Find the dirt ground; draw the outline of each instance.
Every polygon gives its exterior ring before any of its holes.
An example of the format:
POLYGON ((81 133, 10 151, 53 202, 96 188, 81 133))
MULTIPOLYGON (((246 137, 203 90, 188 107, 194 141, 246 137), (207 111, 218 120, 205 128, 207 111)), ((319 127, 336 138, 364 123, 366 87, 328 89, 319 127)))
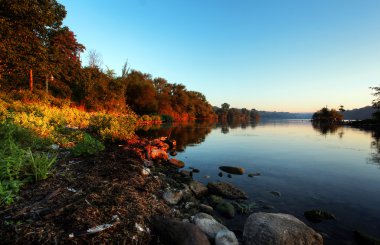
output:
POLYGON ((47 179, 34 185, 24 186, 19 197, 12 206, 0 209, 0 216, 1 220, 0 229, 1 244, 27 244, 36 243, 41 244, 48 243, 69 244, 98 243, 143 244, 154 243, 155 238, 151 230, 151 218, 156 215, 170 216, 170 208, 161 198, 162 190, 166 183, 152 174, 145 176, 141 174, 143 168, 144 148, 141 140, 133 140, 126 144, 109 146, 106 151, 95 157, 79 158, 71 158, 68 152, 62 151, 51 176, 47 179))

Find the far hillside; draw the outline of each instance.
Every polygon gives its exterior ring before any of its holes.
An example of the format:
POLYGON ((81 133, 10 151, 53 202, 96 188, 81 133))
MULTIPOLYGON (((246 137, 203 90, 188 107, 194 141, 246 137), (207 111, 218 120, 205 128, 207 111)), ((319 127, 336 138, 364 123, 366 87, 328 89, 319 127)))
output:
POLYGON ((258 111, 259 115, 261 119, 311 119, 312 115, 312 113, 298 113, 282 112, 278 112, 262 111, 258 111))
POLYGON ((345 120, 361 120, 368 119, 372 118, 372 114, 376 111, 375 110, 372 106, 367 106, 365 107, 356 109, 348 110, 347 110, 342 113, 344 117, 345 120))

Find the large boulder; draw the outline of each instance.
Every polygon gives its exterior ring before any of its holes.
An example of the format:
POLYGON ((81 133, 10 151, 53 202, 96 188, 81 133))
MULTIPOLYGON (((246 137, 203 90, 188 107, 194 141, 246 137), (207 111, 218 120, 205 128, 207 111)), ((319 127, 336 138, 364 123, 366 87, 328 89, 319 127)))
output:
POLYGON ((271 245, 269 244, 288 245, 298 244, 307 245, 323 245, 323 239, 321 235, 316 232, 294 216, 288 214, 276 213, 270 213, 258 212, 249 216, 244 226, 243 239, 245 245, 271 245))
POLYGON ((173 244, 194 245, 208 245, 210 244, 206 236, 196 225, 175 220, 166 218, 161 218, 155 217, 153 221, 153 226, 159 237, 161 242, 165 244, 173 244))
POLYGON ((199 213, 194 216, 192 220, 194 224, 198 227, 206 234, 208 238, 214 240, 217 233, 222 230, 228 230, 226 227, 214 219, 211 215, 204 213, 199 213))
POLYGON ((223 182, 209 182, 207 186, 208 189, 210 193, 214 193, 213 194, 222 196, 229 199, 247 199, 248 197, 245 192, 244 192, 233 185, 229 183, 223 182))

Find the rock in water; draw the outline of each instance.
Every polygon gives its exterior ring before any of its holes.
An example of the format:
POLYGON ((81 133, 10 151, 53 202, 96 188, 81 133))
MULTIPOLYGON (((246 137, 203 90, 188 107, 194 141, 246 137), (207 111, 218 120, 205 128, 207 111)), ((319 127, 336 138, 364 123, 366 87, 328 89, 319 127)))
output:
POLYGON ((215 241, 215 245, 237 245, 239 244, 237 239, 235 235, 232 231, 226 230, 221 230, 216 234, 215 241))
POLYGON ((314 209, 312 210, 306 211, 304 212, 304 216, 310 221, 316 223, 322 222, 324 220, 336 220, 335 216, 332 214, 328 212, 322 210, 314 209))
POLYGON ((167 190, 163 195, 163 199, 169 203, 170 204, 174 205, 176 204, 182 199, 183 195, 183 191, 180 190, 178 191, 167 190))
POLYGON ((214 240, 217 233, 222 230, 228 230, 225 226, 216 221, 212 216, 205 213, 197 213, 193 218, 193 223, 198 227, 205 233, 207 237, 213 240, 214 240))
POLYGON ((245 171, 244 169, 239 167, 225 166, 220 166, 219 169, 225 172, 230 174, 243 175, 245 171))
POLYGON ((172 165, 179 168, 183 168, 185 166, 184 162, 181 161, 174 158, 170 158, 168 162, 172 165))
POLYGON ((242 191, 236 187, 229 183, 223 182, 209 182, 207 186, 208 189, 210 193, 214 193, 214 194, 222 196, 226 198, 233 199, 247 199, 248 197, 245 192, 242 191))
POLYGON ((176 220, 164 218, 157 218, 157 216, 154 220, 153 225, 161 241, 165 244, 173 244, 196 245, 208 245, 210 244, 208 240, 206 235, 195 225, 190 223, 181 222, 176 220))
POLYGON ((227 202, 222 202, 216 206, 216 210, 223 216, 227 218, 233 218, 235 215, 235 208, 231 203, 227 202))
POLYGON ((198 181, 194 180, 189 183, 189 186, 191 190, 197 198, 201 198, 203 196, 208 192, 208 188, 203 184, 198 181))
POLYGON ((249 245, 259 244, 262 245, 278 244, 285 245, 301 244, 306 245, 323 245, 323 237, 294 216, 288 214, 276 213, 268 213, 258 212, 249 216, 245 224, 243 235, 244 244, 249 245))

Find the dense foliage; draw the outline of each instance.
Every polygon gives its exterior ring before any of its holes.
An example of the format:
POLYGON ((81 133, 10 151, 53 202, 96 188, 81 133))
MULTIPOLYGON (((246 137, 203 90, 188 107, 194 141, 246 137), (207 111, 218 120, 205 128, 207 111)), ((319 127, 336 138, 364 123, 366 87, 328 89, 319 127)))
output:
POLYGON ((342 122, 343 118, 343 116, 341 113, 334 109, 329 110, 327 107, 325 107, 320 110, 316 112, 313 114, 312 119, 315 122, 322 123, 333 124, 342 122))
POLYGON ((213 118, 214 114, 211 106, 200 92, 187 91, 185 86, 181 84, 172 84, 161 78, 152 79, 151 75, 135 71, 130 72, 127 62, 124 66, 120 77, 116 77, 112 69, 102 70, 100 56, 96 51, 89 51, 89 66, 83 68, 80 59, 80 54, 86 49, 83 45, 78 43, 73 32, 67 26, 62 26, 62 22, 66 15, 65 7, 54 0, 0 0, 0 79, 2 91, 23 90, 29 89, 31 91, 42 90, 56 97, 69 100, 73 103, 91 111, 107 111, 128 112, 128 105, 140 115, 165 114, 171 120, 188 120, 198 118, 213 118))
POLYGON ((221 108, 217 107, 214 107, 214 110, 217 115, 220 122, 242 122, 255 121, 259 120, 260 117, 258 111, 254 109, 249 110, 245 108, 240 109, 234 108, 230 108, 230 105, 227 103, 222 103, 221 108))

